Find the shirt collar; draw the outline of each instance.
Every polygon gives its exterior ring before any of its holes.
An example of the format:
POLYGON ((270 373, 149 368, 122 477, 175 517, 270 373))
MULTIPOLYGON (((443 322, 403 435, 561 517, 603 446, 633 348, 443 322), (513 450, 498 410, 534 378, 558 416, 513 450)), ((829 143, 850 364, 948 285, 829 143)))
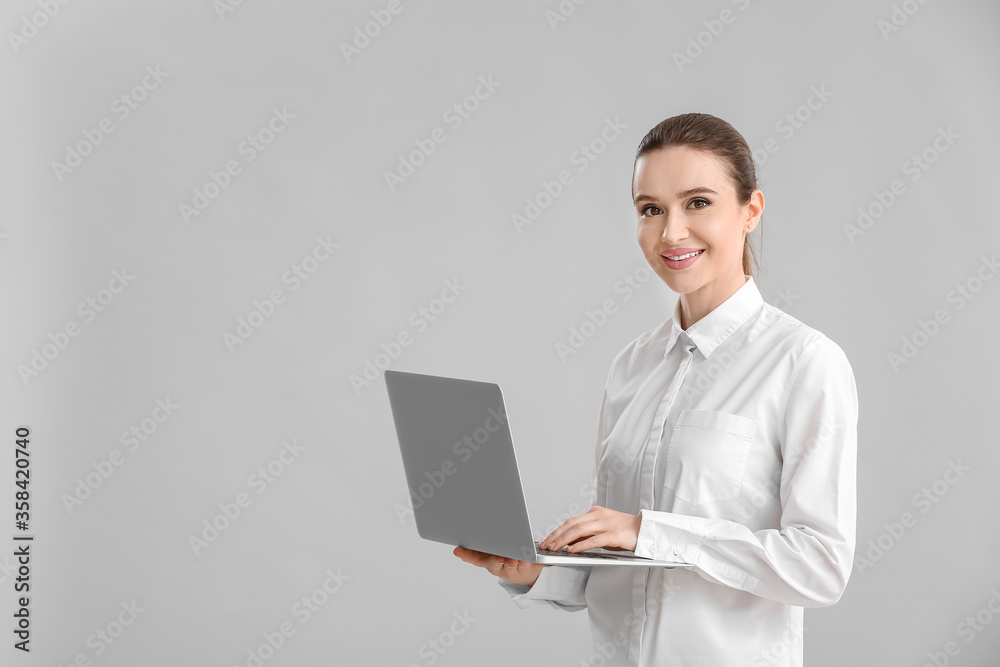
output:
POLYGON ((666 341, 664 357, 668 354, 682 333, 693 342, 706 358, 751 316, 758 311, 764 302, 752 276, 745 276, 746 280, 743 286, 721 304, 689 327, 686 331, 681 328, 680 321, 681 314, 679 298, 676 304, 672 315, 670 332, 666 341))

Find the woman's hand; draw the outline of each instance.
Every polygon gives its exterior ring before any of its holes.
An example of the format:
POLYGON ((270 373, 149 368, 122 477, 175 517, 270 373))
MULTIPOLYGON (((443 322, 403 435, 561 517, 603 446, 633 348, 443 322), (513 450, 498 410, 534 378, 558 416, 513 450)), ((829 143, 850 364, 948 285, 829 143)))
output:
POLYGON ((624 513, 595 505, 586 513, 569 518, 547 536, 540 544, 540 548, 556 552, 566 545, 566 551, 572 553, 600 547, 605 549, 635 551, 642 516, 624 513))
POLYGON ((462 547, 456 547, 453 552, 457 556, 466 562, 484 568, 492 574, 515 584, 531 586, 535 583, 543 567, 549 567, 538 563, 532 563, 473 550, 462 547))

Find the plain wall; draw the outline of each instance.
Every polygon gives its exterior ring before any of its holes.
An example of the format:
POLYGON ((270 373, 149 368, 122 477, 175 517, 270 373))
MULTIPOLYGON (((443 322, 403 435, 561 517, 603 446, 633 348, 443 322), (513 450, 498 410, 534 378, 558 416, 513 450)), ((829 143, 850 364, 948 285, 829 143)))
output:
POLYGON ((755 150, 767 209, 752 242, 763 249, 757 282, 764 298, 838 342, 853 365, 860 397, 858 562, 844 598, 832 607, 806 611, 805 660, 811 666, 926 664, 935 653, 957 666, 990 665, 1000 651, 998 548, 997 349, 997 232, 998 5, 990 2, 526 2, 71 2, 10 0, 1 12, 3 218, 0 222, 2 344, 0 493, 5 500, 0 606, 10 626, 15 604, 14 439, 18 425, 31 430, 31 655, 1 648, 16 664, 67 665, 79 657, 101 665, 249 665, 268 634, 280 646, 263 664, 440 665, 577 664, 591 655, 586 615, 516 607, 491 576, 416 535, 383 379, 355 386, 368 365, 391 368, 498 382, 505 391, 531 519, 542 535, 587 498, 578 491, 590 475, 603 385, 612 359, 626 343, 670 317, 676 297, 656 276, 631 293, 619 281, 647 266, 638 246, 630 190, 634 152, 643 134, 664 118, 693 110, 731 121, 755 150), (608 299, 615 310, 568 356, 558 350, 608 299), (422 146, 413 172, 392 186, 385 177, 422 146))

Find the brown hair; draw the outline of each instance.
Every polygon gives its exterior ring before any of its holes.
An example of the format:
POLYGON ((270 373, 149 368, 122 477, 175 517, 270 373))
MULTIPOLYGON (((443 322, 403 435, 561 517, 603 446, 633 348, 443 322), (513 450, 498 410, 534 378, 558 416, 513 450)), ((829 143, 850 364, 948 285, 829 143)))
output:
MULTIPOLYGON (((748 204, 753 191, 757 188, 756 174, 751 150, 743 136, 729 123, 712 115, 703 113, 686 113, 663 120, 650 130, 641 140, 636 153, 635 160, 654 150, 674 146, 686 146, 712 154, 726 163, 728 174, 735 188, 737 198, 740 204, 748 204)), ((756 255, 746 236, 743 254, 743 273, 752 276, 751 259, 757 264, 756 255)), ((633 184, 635 172, 635 164, 633 170, 633 184)), ((763 225, 763 216, 759 222, 763 225)))

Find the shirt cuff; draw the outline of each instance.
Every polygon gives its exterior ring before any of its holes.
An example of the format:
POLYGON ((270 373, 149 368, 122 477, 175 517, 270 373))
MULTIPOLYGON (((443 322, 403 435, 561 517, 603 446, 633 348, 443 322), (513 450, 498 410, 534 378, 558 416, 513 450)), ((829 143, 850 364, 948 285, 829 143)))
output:
POLYGON ((571 566, 549 566, 543 568, 532 586, 518 585, 498 577, 498 584, 508 592, 515 603, 522 609, 541 604, 546 604, 575 611, 586 607, 585 590, 590 568, 571 566))
POLYGON ((641 521, 634 553, 638 556, 660 561, 697 564, 705 534, 702 518, 666 512, 657 512, 646 510, 640 510, 641 521))

